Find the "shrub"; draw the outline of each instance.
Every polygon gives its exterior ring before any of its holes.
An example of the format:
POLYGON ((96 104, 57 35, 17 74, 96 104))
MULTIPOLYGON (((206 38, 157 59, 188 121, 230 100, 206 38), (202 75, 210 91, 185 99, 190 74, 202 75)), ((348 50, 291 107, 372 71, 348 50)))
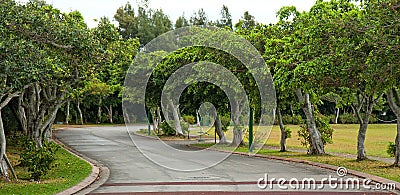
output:
MULTIPOLYGON (((358 124, 359 122, 357 116, 355 114, 347 113, 343 113, 345 114, 341 114, 339 117, 338 123, 343 124, 358 124)), ((369 124, 377 123, 377 119, 375 115, 373 114, 372 113, 369 120, 369 124)), ((362 112, 362 117, 364 117, 364 115, 362 112)))
POLYGON ((14 132, 14 133, 6 137, 7 141, 7 145, 10 146, 19 147, 23 146, 23 144, 29 139, 21 132, 14 132))
POLYGON ((286 138, 291 138, 292 137, 291 134, 292 133, 291 129, 290 129, 285 126, 284 129, 286 133, 286 138))
POLYGON ((301 115, 296 115, 292 116, 288 115, 284 115, 283 117, 282 115, 282 120, 284 124, 291 124, 295 125, 304 124, 304 121, 301 115))
POLYGON ((170 121, 170 125, 167 121, 163 121, 161 125, 161 128, 165 136, 166 135, 175 135, 176 133, 176 132, 173 127, 173 126, 174 125, 172 120, 172 124, 170 121))
MULTIPOLYGON (((329 122, 330 124, 334 124, 335 122, 336 115, 331 115, 327 116, 329 118, 329 122)), ((338 122, 339 124, 339 121, 338 122)))
MULTIPOLYGON (((172 120, 168 122, 166 121, 162 122, 161 124, 161 128, 164 134, 165 135, 169 136, 174 135, 176 135, 176 132, 174 126, 174 121, 172 120)), ((189 123, 182 121, 180 123, 182 130, 183 134, 186 134, 188 132, 189 128, 189 123)))
POLYGON ((396 150, 396 146, 395 143, 391 142, 389 142, 387 149, 387 151, 386 151, 389 155, 390 157, 394 157, 395 155, 396 150))
POLYGON ((189 130, 189 123, 184 121, 181 121, 180 123, 182 130, 183 134, 187 134, 189 130))
MULTIPOLYGON (((321 134, 323 144, 325 145, 328 143, 333 143, 332 140, 333 131, 335 131, 330 127, 329 122, 329 118, 324 116, 320 114, 315 114, 316 125, 318 129, 321 134)), ((299 138, 298 138, 301 142, 301 144, 309 149, 310 149, 311 145, 311 138, 308 129, 306 125, 301 125, 299 130, 298 132, 299 138)))
POLYGON ((345 113, 343 114, 342 114, 339 116, 338 123, 343 124, 356 124, 358 123, 358 119, 357 118, 354 114, 349 113, 345 113))
POLYGON ((196 121, 194 116, 189 115, 185 115, 182 117, 184 121, 190 124, 195 124, 196 121))
POLYGON ((35 141, 31 139, 27 139, 27 140, 23 145, 23 149, 20 155, 20 165, 28 168, 28 170, 30 173, 30 177, 36 181, 39 181, 42 176, 47 174, 48 171, 52 168, 51 164, 55 161, 55 154, 59 148, 59 146, 53 142, 46 141, 46 140, 42 142, 42 147, 36 147, 35 141))
POLYGON ((305 121, 304 120, 301 115, 296 115, 292 116, 292 124, 295 125, 304 124, 305 121))
POLYGON ((231 120, 229 116, 223 115, 225 116, 221 116, 220 118, 222 126, 222 129, 225 133, 228 129, 228 128, 230 125, 231 120))

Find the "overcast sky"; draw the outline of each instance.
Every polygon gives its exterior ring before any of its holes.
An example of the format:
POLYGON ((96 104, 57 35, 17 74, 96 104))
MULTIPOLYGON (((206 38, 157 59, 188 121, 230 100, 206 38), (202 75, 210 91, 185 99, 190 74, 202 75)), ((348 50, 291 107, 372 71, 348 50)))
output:
MULTIPOLYGON (((298 10, 302 11, 309 10, 316 0, 149 0, 149 7, 156 9, 162 9, 170 18, 173 23, 175 22, 177 18, 183 14, 189 19, 192 14, 200 8, 204 9, 209 19, 215 20, 220 18, 220 11, 223 5, 228 6, 229 10, 232 15, 233 23, 236 23, 241 17, 245 11, 249 11, 251 15, 255 16, 256 21, 267 24, 277 22, 276 13, 282 6, 291 5, 296 6, 298 10)), ((104 16, 108 17, 113 22, 113 17, 117 9, 129 2, 133 5, 137 5, 138 0, 47 0, 45 1, 64 12, 68 12, 77 10, 82 13, 89 27, 94 27, 98 24, 93 20, 104 16)), ((25 2, 28 0, 18 0, 21 2, 25 2)))

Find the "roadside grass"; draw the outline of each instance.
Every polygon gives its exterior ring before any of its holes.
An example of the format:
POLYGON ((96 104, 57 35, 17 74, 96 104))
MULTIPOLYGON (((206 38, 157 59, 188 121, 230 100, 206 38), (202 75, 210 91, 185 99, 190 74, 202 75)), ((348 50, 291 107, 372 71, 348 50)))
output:
MULTIPOLYGON (((378 176, 389 179, 395 181, 400 182, 400 167, 394 167, 387 163, 375 160, 371 160, 357 161, 354 159, 330 155, 309 155, 304 153, 291 151, 285 152, 280 152, 277 150, 267 149, 263 148, 256 153, 267 156, 273 156, 286 158, 290 158, 304 160, 326 164, 345 167, 354 170, 378 176)), ((218 150, 223 150, 230 151, 234 149, 227 145, 220 145, 218 144, 213 147, 218 150)), ((204 143, 202 144, 192 144, 195 146, 204 148, 208 148, 214 145, 210 143, 204 143)), ((242 146, 235 149, 237 150, 234 151, 247 153, 249 149, 245 146, 242 146)))
POLYGON ((29 179, 29 173, 25 167, 18 166, 19 162, 19 156, 20 148, 16 147, 7 147, 7 154, 15 170, 19 180, 13 180, 10 182, 6 182, 0 181, 0 194, 53 194, 60 192, 73 186, 77 184, 84 179, 90 174, 92 169, 89 163, 79 158, 65 150, 66 149, 61 148, 55 153, 56 159, 53 165, 54 167, 49 171, 47 175, 43 176, 40 182, 34 182, 29 179))
MULTIPOLYGON (((367 131, 365 145, 367 156, 373 156, 377 157, 390 158, 386 151, 389 142, 394 142, 396 135, 396 124, 370 124, 367 131)), ((334 130, 333 135, 333 144, 327 144, 325 148, 326 152, 331 153, 351 154, 356 155, 357 153, 357 140, 359 124, 331 124, 331 126, 334 130)), ((301 145, 297 131, 300 129, 300 125, 286 125, 292 132, 292 137, 287 139, 287 148, 305 150, 306 148, 301 145)), ((274 125, 266 142, 266 146, 279 147, 280 139, 280 130, 278 125, 274 125)), ((201 137, 205 138, 214 138, 214 128, 206 126, 207 127, 202 127, 203 131, 209 134, 201 137)), ((225 134, 228 140, 232 140, 233 134, 232 126, 225 134)), ((200 130, 198 128, 190 131, 192 135, 197 135, 200 130)), ((147 130, 142 130, 137 133, 144 135, 147 135, 147 130)), ((179 139, 186 139, 183 137, 170 136, 170 138, 179 139)), ((168 136, 160 136, 161 139, 168 139, 168 136)), ((151 136, 156 136, 152 131, 151 130, 151 136)), ((261 126, 260 128, 266 128, 261 126)))
MULTIPOLYGON (((387 148, 389 142, 394 142, 396 135, 396 124, 369 124, 366 136, 365 145, 367 156, 374 156, 378 157, 391 158, 386 152, 387 148)), ((357 154, 357 140, 359 124, 331 124, 331 126, 334 130, 333 135, 333 144, 327 144, 325 148, 326 152, 331 153, 357 154)), ((301 127, 298 125, 286 125, 292 132, 292 137, 287 139, 287 147, 290 149, 301 149, 303 150, 307 148, 302 146, 297 132, 301 127)), ((270 134, 266 142, 266 146, 279 147, 280 139, 280 130, 278 125, 274 125, 270 134)), ((232 140, 232 127, 225 133, 228 140, 232 140)), ((208 137, 213 137, 214 133, 214 129, 212 128, 207 132, 211 135, 208 137)))

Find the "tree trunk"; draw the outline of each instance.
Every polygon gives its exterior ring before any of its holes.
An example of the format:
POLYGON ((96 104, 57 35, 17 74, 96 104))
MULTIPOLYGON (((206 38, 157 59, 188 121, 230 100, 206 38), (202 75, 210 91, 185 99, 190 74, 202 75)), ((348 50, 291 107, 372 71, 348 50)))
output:
POLYGON ((17 179, 16 173, 15 172, 12 166, 7 157, 6 152, 6 143, 5 132, 3 124, 2 117, 1 113, 2 107, 0 107, 0 173, 5 180, 10 181, 10 178, 8 172, 8 168, 10 169, 15 179, 17 179))
POLYGON ((309 95, 307 92, 303 95, 300 89, 297 89, 296 92, 297 98, 298 96, 299 101, 302 105, 302 109, 306 117, 306 121, 308 130, 311 138, 311 148, 309 149, 309 153, 312 154, 325 154, 324 147, 324 145, 322 141, 322 137, 316 125, 313 109, 312 105, 309 99, 309 95))
POLYGON ((113 110, 111 104, 109 107, 105 107, 107 111, 109 120, 110 123, 113 124, 113 110))
POLYGON ((68 126, 69 123, 70 115, 70 101, 69 100, 67 101, 66 116, 65 122, 68 126))
POLYGON ((18 101, 17 107, 13 107, 17 114, 18 122, 19 120, 22 130, 22 131, 25 136, 29 136, 28 127, 28 122, 25 111, 22 105, 21 105, 23 101, 23 96, 24 94, 22 93, 19 98, 18 101))
POLYGON ((182 129, 180 123, 180 121, 178 111, 178 107, 180 106, 175 106, 172 101, 170 101, 170 105, 172 108, 173 116, 174 120, 174 124, 176 133, 176 135, 183 135, 182 129))
POLYGON ((398 94, 396 89, 393 88, 387 92, 387 100, 390 107, 393 112, 394 113, 395 113, 397 120, 397 132, 395 140, 395 159, 394 166, 400 167, 400 98, 398 94))
POLYGON ((157 115, 157 133, 160 134, 160 130, 162 118, 161 115, 160 107, 157 107, 157 111, 156 109, 157 115))
POLYGON ((101 106, 98 106, 98 112, 97 116, 98 120, 97 118, 97 123, 100 124, 101 122, 102 111, 101 106))
POLYGON ((0 151, 0 172, 3 177, 4 178, 8 181, 10 181, 10 178, 7 170, 7 166, 4 157, 6 154, 6 141, 4 128, 1 113, 1 107, 0 109, 0 142, 1 146, 0 151))
POLYGON ((199 112, 197 109, 196 114, 197 126, 200 127, 201 126, 199 114, 199 112))
POLYGON ((227 143, 227 141, 223 131, 222 130, 222 124, 219 116, 217 113, 216 118, 216 119, 214 123, 215 130, 219 138, 219 143, 227 143))
POLYGON ((240 114, 241 114, 239 102, 236 100, 235 102, 234 100, 233 111, 233 120, 234 126, 233 135, 234 133, 232 144, 230 145, 235 146, 243 145, 243 131, 241 126, 240 125, 240 114))
POLYGON ((280 107, 277 107, 277 111, 276 109, 278 120, 279 126, 281 131, 280 146, 280 152, 285 152, 286 150, 286 145, 287 133, 284 126, 282 119, 282 116, 280 111, 280 107))
POLYGON ((358 99, 358 103, 357 108, 352 107, 357 116, 360 125, 359 128, 357 140, 357 160, 362 160, 367 159, 365 148, 365 146, 366 132, 368 127, 369 121, 369 119, 372 113, 374 104, 379 98, 375 100, 374 101, 373 95, 369 95, 371 96, 366 96, 361 98, 357 97, 358 99), (364 117, 362 117, 361 112, 361 108, 364 104, 364 100, 365 102, 365 112, 364 117))
POLYGON ((358 135, 357 142, 357 160, 362 160, 367 159, 365 148, 365 144, 364 146, 366 136, 366 132, 368 127, 368 123, 362 122, 364 123, 360 124, 358 135))
POLYGON ((340 112, 340 110, 341 109, 337 108, 336 113, 336 115, 334 123, 337 124, 338 124, 338 120, 340 112))
POLYGON ((395 140, 395 159, 394 166, 400 167, 400 119, 399 121, 400 115, 398 116, 397 117, 397 132, 395 140))
POLYGON ((82 111, 80 107, 80 102, 78 99, 77 103, 77 107, 79 115, 79 124, 82 125, 84 124, 82 111))
POLYGON ((294 105, 290 104, 290 109, 292 117, 294 116, 293 106, 294 105))
POLYGON ((151 116, 152 116, 153 126, 153 130, 155 133, 158 128, 157 116, 156 115, 157 110, 155 110, 153 109, 151 116))
POLYGON ((62 105, 62 103, 59 104, 54 106, 51 111, 48 115, 49 115, 47 120, 40 126, 42 126, 40 130, 42 137, 42 138, 47 140, 48 141, 51 139, 52 135, 52 125, 53 125, 57 115, 58 110, 59 110, 62 105))

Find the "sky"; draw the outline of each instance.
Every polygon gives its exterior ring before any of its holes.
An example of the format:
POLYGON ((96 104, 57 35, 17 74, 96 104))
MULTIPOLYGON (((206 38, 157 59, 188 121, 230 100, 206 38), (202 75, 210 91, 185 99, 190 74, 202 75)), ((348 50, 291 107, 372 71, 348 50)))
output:
MULTIPOLYGON (((173 23, 175 22, 177 18, 183 14, 188 19, 192 16, 194 12, 201 8, 203 8, 210 20, 216 20, 220 18, 220 11, 223 5, 226 5, 231 13, 234 25, 242 17, 244 12, 247 11, 254 16, 257 22, 267 24, 276 22, 276 12, 283 6, 294 5, 300 11, 308 11, 316 0, 149 0, 149 7, 155 9, 162 9, 170 18, 173 23)), ((47 3, 50 4, 64 12, 68 12, 77 10, 82 14, 89 27, 94 27, 98 24, 93 20, 106 16, 112 21, 115 13, 118 8, 124 5, 128 2, 133 6, 137 5, 138 0, 46 0, 47 3)), ((25 2, 29 0, 19 0, 19 2, 25 2)))

